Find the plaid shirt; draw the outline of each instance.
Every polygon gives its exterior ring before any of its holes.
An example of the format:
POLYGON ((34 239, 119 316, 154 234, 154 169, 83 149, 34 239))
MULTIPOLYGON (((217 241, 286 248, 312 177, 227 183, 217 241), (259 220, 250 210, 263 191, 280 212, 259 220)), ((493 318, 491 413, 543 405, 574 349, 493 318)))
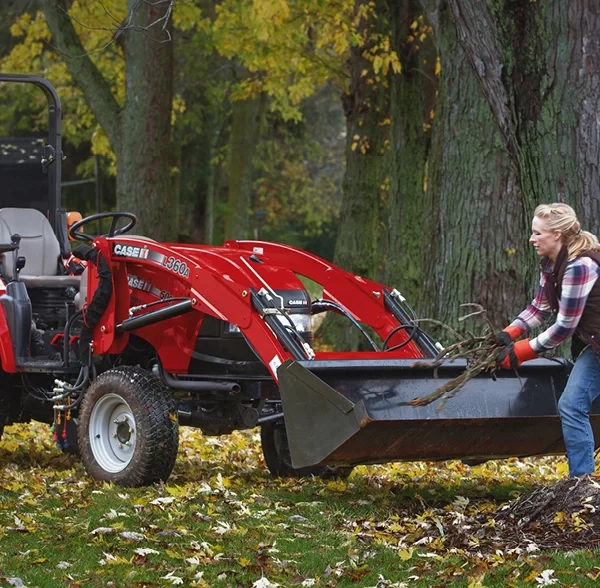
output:
MULTIPOLYGON (((530 341, 532 349, 538 354, 555 347, 573 335, 579 322, 590 292, 600 274, 600 267, 591 259, 587 257, 581 257, 568 262, 563 278, 558 312, 555 323, 537 337, 530 341)), ((542 271, 539 286, 533 301, 510 325, 521 327, 522 334, 539 325, 551 316, 552 310, 546 292, 546 276, 542 271)))

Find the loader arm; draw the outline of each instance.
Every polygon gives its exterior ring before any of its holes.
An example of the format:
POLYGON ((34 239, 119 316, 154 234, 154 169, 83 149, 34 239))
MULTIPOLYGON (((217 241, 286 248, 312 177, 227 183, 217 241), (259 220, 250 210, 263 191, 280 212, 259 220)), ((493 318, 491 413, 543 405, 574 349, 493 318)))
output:
MULTIPOLYGON (((164 296, 164 303, 168 306, 170 300, 188 299, 191 304, 191 314, 171 317, 160 321, 160 329, 149 317, 147 325, 131 331, 148 342, 156 349, 163 368, 172 374, 186 374, 202 320, 207 314, 238 326, 260 359, 269 370, 274 380, 278 380, 277 369, 285 360, 294 358, 282 345, 252 303, 252 290, 259 290, 263 285, 244 266, 224 256, 206 249, 174 247, 150 240, 122 236, 107 239, 99 238, 96 243, 111 265, 114 277, 113 298, 102 319, 94 331, 94 348, 117 354, 123 347, 122 331, 131 317, 142 317, 155 311, 143 309, 130 315, 130 291, 135 292, 136 281, 160 291, 164 296)), ((92 295, 97 282, 92 271, 89 286, 92 295)))
MULTIPOLYGON (((386 340, 401 323, 385 304, 392 289, 376 282, 347 272, 325 260, 307 252, 287 245, 258 241, 227 241, 223 246, 259 255, 267 263, 272 263, 288 267, 297 273, 323 286, 323 297, 337 303, 347 310, 356 320, 373 328, 382 340, 386 340)), ((407 331, 399 330, 390 338, 390 345, 406 343, 400 354, 394 354, 404 357, 420 358, 435 355, 435 349, 430 339, 419 346, 415 341, 408 341, 407 331)), ((317 358, 326 358, 343 357, 340 353, 317 353, 317 358)))

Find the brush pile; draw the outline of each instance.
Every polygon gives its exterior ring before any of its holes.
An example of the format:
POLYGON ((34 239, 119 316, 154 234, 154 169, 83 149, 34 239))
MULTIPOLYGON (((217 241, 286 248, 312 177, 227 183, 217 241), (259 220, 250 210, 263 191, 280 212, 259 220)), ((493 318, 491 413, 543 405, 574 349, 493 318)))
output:
POLYGON ((428 395, 415 398, 409 403, 414 406, 423 406, 442 398, 438 411, 442 410, 446 400, 455 396, 467 381, 486 371, 493 375, 497 368, 496 358, 505 347, 496 340, 497 331, 487 317, 487 311, 479 304, 470 303, 461 305, 461 307, 473 307, 475 311, 457 319, 461 322, 471 318, 478 318, 484 322, 484 328, 482 334, 476 336, 468 331, 463 335, 444 324, 431 319, 422 319, 418 322, 427 322, 434 323, 452 332, 459 341, 441 350, 432 361, 421 361, 413 363, 413 367, 422 367, 437 368, 443 363, 457 359, 466 359, 467 367, 461 375, 447 382, 428 395))

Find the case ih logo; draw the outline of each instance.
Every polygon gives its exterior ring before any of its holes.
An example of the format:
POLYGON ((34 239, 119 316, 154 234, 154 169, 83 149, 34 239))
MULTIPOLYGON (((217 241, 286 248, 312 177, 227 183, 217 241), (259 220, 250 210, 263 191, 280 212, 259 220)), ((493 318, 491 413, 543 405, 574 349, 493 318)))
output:
POLYGON ((148 259, 149 249, 145 247, 142 248, 134 246, 117 243, 114 247, 113 251, 115 255, 135 258, 142 259, 148 259))

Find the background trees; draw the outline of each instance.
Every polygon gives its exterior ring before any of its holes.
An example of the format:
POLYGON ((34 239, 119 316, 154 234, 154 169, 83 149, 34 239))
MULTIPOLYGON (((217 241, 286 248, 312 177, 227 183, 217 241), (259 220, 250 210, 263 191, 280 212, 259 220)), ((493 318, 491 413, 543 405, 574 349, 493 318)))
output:
MULTIPOLYGON (((424 313, 448 322, 457 317, 460 303, 480 302, 499 326, 524 304, 535 282, 536 260, 526 245, 531 214, 537 203, 559 199, 573 204, 592 231, 599 232, 598 128, 596 117, 600 99, 598 9, 581 0, 533 2, 454 0, 314 0, 196 0, 192 2, 123 2, 83 3, 77 0, 43 0, 37 13, 30 2, 13 1, 2 6, 7 18, 0 34, 8 45, 0 66, 5 71, 30 71, 46 75, 58 85, 66 107, 67 168, 74 177, 91 177, 93 170, 90 155, 101 155, 106 174, 117 173, 112 195, 109 182, 104 206, 134 210, 142 220, 141 230, 158 238, 218 242, 225 238, 263 237, 306 247, 354 272, 397 285, 424 313)), ((20 99, 13 89, 3 89, 0 122, 4 135, 37 127, 36 98, 20 99)), ((68 191, 67 197, 90 213, 94 207, 68 191)))

